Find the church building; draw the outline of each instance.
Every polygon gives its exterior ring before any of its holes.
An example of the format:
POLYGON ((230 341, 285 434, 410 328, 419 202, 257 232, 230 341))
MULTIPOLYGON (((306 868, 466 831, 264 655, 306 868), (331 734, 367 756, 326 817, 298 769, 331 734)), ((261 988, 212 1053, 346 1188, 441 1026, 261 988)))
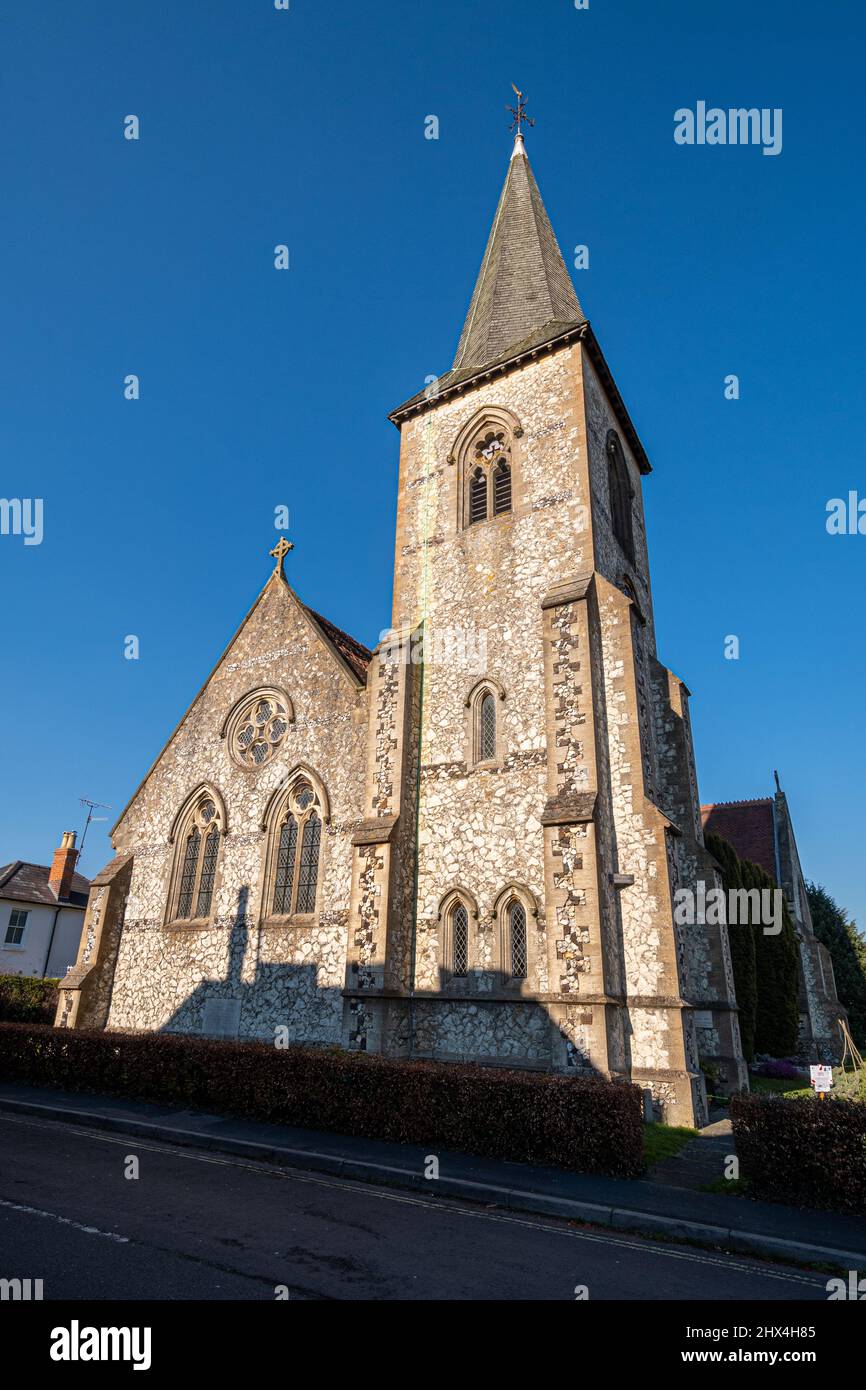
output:
POLYGON ((78 961, 61 986, 57 1025, 292 1041, 382 1053, 632 1080, 666 1122, 703 1123, 707 1112, 701 1061, 712 1062, 727 1090, 746 1084, 725 924, 678 926, 673 913, 676 890, 721 882, 704 845, 686 686, 657 656, 643 496, 650 463, 572 283, 542 202, 518 126, 513 152, 452 367, 389 416, 401 437, 392 630, 372 653, 303 602, 284 577, 285 539, 264 589, 112 830, 116 858, 93 880, 78 961))

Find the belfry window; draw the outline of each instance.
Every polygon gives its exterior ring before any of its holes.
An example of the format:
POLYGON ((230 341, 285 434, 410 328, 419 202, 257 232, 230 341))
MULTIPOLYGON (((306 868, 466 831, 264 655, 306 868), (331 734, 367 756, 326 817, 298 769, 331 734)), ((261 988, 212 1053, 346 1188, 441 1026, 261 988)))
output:
POLYGON ((504 429, 488 430, 476 436, 463 465, 465 469, 464 525, 469 526, 512 511, 512 479, 510 434, 504 429))
POLYGON ((632 564, 635 559, 632 512, 633 491, 621 442, 615 431, 610 430, 607 437, 606 449, 608 460, 608 477, 610 508, 613 533, 622 550, 632 564))
POLYGON ((469 496, 469 520, 470 524, 485 520, 487 516, 487 479, 483 469, 479 467, 474 472, 470 481, 469 496))
POLYGON ((184 821, 177 839, 177 855, 173 892, 168 914, 169 920, 184 921, 203 921, 211 918, 222 831, 222 816, 212 795, 205 790, 194 802, 184 821))
POLYGON ((294 786, 283 808, 274 845, 270 911, 274 916, 309 915, 315 913, 318 881, 322 823, 318 799, 310 784, 302 780, 294 786))
POLYGON ((493 515, 498 515, 511 510, 511 471, 506 461, 502 458, 493 473, 493 515))

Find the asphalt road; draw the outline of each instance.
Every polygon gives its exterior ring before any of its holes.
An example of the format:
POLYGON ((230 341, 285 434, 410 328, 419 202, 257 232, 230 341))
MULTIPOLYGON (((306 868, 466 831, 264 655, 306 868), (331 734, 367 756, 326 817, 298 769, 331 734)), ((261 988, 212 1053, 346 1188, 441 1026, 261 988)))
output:
POLYGON ((574 1300, 578 1286, 586 1286, 590 1300, 826 1300, 825 1276, 737 1257, 579 1228, 546 1218, 516 1215, 435 1197, 435 1182, 428 1197, 34 1119, 0 1115, 0 1278, 42 1278, 45 1300, 158 1299, 273 1300, 280 1285, 293 1300, 574 1300), (127 1178, 129 1155, 138 1159, 138 1178, 127 1178))

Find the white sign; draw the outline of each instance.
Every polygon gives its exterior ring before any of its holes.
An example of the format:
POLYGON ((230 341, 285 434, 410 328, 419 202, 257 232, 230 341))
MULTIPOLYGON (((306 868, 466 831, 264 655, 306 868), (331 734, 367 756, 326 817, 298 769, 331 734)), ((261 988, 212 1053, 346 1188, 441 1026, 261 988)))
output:
POLYGON ((816 1092, 827 1092, 831 1090, 833 1085, 832 1070, 832 1066, 820 1065, 812 1065, 810 1068, 811 1083, 816 1092))

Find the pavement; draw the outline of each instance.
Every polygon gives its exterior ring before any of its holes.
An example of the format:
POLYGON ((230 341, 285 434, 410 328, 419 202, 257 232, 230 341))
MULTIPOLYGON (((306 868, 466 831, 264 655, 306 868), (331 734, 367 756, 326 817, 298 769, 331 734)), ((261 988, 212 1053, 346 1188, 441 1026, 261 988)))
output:
MULTIPOLYGON (((126 1132, 114 1132, 7 1109, 0 1113, 0 1279, 42 1281, 38 1297, 93 1320, 93 1301, 246 1301, 545 1301, 606 1300, 707 1302, 715 1310, 726 1300, 775 1325, 780 1301, 808 1302, 811 1311, 828 1300, 828 1274, 650 1238, 444 1197, 433 1179, 420 1191, 279 1165, 126 1132)), ((228 1352, 232 1339, 222 1322, 203 1334, 228 1352)), ((181 1341, 188 1343, 191 1325, 181 1314, 181 1341)), ((805 1313, 785 1321, 805 1323, 805 1313)))
POLYGON ((510 1213, 522 1213, 583 1223, 614 1232, 628 1232, 787 1261, 866 1271, 866 1217, 756 1202, 741 1197, 697 1191, 672 1181, 621 1179, 481 1158, 464 1154, 263 1123, 116 1098, 5 1084, 0 1085, 0 1116, 29 1116, 58 1125, 74 1126, 233 1157, 271 1166, 411 1191, 424 1197, 459 1199, 510 1213))

